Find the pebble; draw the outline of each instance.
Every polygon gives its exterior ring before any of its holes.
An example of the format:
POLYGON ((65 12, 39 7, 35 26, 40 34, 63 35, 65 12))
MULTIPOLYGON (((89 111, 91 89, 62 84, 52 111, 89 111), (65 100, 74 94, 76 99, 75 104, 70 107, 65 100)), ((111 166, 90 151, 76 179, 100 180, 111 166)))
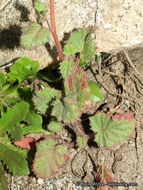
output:
POLYGON ((43 179, 39 178, 37 181, 38 184, 40 185, 44 184, 44 183, 43 179))

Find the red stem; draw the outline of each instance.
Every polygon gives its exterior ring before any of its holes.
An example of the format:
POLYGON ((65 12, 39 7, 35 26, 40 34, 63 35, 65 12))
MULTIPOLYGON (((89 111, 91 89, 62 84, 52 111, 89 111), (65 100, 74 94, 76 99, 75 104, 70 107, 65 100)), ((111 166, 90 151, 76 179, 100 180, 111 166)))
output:
POLYGON ((70 91, 71 91, 75 90, 73 88, 73 81, 74 75, 77 69, 80 59, 80 57, 78 57, 76 61, 75 65, 70 76, 69 80, 67 81, 69 81, 69 85, 70 91))
POLYGON ((73 124, 73 126, 75 130, 77 136, 81 136, 81 137, 85 136, 83 129, 81 125, 78 121, 77 119, 73 124))
POLYGON ((54 0, 50 0, 50 11, 51 25, 51 32, 55 42, 56 46, 60 59, 60 60, 64 61, 65 58, 64 57, 62 48, 59 40, 57 35, 55 23, 55 19, 54 8, 54 0))

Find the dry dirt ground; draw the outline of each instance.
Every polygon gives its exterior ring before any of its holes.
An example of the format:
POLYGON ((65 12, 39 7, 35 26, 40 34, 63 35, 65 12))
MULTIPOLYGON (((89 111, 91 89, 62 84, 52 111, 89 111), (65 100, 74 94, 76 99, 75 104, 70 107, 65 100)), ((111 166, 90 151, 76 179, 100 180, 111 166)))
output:
MULTIPOLYGON (((120 53, 115 55, 105 54, 102 55, 102 75, 98 75, 98 69, 96 60, 92 65, 87 71, 87 75, 88 79, 94 80, 100 85, 101 89, 104 99, 103 101, 92 106, 93 109, 87 110, 88 114, 94 114, 97 110, 101 110, 106 112, 113 109, 117 111, 122 110, 126 112, 128 111, 132 112, 136 119, 136 129, 132 138, 128 139, 126 142, 119 144, 114 147, 110 148, 99 148, 95 145, 92 145, 84 150, 70 149, 69 159, 63 169, 53 178, 46 180, 41 179, 37 179, 33 176, 22 176, 24 177, 13 176, 9 174, 8 175, 9 186, 11 190, 67 190, 88 190, 97 189, 92 186, 94 179, 96 175, 96 167, 98 164, 101 165, 112 172, 113 179, 121 185, 116 189, 121 190, 143 190, 143 147, 142 149, 143 141, 143 121, 142 117, 143 113, 143 106, 142 102, 143 98, 143 78, 141 74, 143 71, 140 66, 133 63, 126 51, 120 53), (138 186, 133 186, 125 187, 125 185, 131 183, 138 186), (89 182, 90 186, 86 186, 85 182, 89 182), (79 183, 77 182, 83 182, 83 184, 79 183), (124 183, 124 186, 120 186, 124 183)), ((100 190, 106 190, 106 187, 100 187, 100 190)), ((88 126, 88 121, 86 121, 84 126, 88 126)), ((108 190, 113 190, 116 188, 108 188, 108 190)))

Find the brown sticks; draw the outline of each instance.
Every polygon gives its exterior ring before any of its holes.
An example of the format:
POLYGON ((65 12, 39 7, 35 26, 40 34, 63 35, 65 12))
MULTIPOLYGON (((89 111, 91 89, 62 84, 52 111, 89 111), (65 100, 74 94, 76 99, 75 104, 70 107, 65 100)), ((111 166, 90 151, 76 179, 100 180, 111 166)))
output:
POLYGON ((127 60, 130 65, 141 79, 143 79, 143 77, 136 68, 134 64, 132 62, 127 52, 124 50, 123 53, 124 51, 124 55, 125 55, 127 60))

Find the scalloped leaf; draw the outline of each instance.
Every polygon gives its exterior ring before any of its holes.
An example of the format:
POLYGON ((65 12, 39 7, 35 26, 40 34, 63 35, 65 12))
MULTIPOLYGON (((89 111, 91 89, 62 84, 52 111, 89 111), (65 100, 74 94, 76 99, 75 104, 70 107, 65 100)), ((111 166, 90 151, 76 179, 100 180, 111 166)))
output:
POLYGON ((121 142, 123 142, 131 136, 134 130, 135 126, 135 120, 132 114, 128 114, 126 117, 126 114, 121 116, 122 115, 117 115, 113 117, 113 118, 103 113, 99 113, 94 116, 90 118, 90 122, 91 128, 93 131, 97 133, 94 140, 97 142, 100 147, 104 147, 105 146, 109 147, 121 142), (128 115, 129 117, 129 118, 127 117, 128 115))
POLYGON ((81 61, 80 64, 83 63, 84 63, 84 67, 87 63, 88 65, 95 57, 96 51, 96 47, 95 43, 90 36, 92 32, 92 30, 88 29, 79 29, 78 31, 72 32, 68 41, 64 48, 64 55, 67 56, 73 55, 80 52, 81 53, 80 57, 81 61))
POLYGON ((36 1, 35 4, 34 8, 40 13, 44 11, 46 11, 46 7, 42 2, 38 1, 36 1))
POLYGON ((23 101, 19 103, 18 103, 12 108, 8 108, 7 113, 3 114, 1 119, 0 120, 0 135, 2 135, 7 131, 11 130, 13 128, 11 127, 16 127, 20 122, 20 121, 24 120, 25 116, 27 113, 29 108, 29 104, 23 101))
POLYGON ((52 88, 44 88, 46 89, 37 92, 36 96, 33 97, 33 101, 35 105, 37 110, 41 112, 42 114, 46 114, 46 112, 49 106, 48 104, 54 99, 57 97, 60 98, 61 96, 61 95, 60 91, 56 90, 52 88))
POLYGON ((60 64, 60 71, 64 79, 65 79, 69 78, 71 73, 72 73, 73 67, 73 60, 68 60, 70 61, 64 61, 61 63, 60 64))
POLYGON ((24 150, 23 152, 18 148, 11 145, 6 145, 0 144, 0 160, 2 161, 8 166, 9 170, 13 172, 13 174, 16 174, 20 176, 24 175, 29 174, 28 164, 27 163, 26 159, 24 155, 24 150))
POLYGON ((87 30, 85 29, 78 29, 80 30, 71 33, 70 38, 67 42, 67 43, 64 48, 64 54, 65 56, 74 55, 74 54, 82 51, 84 47, 85 39, 85 38, 87 34, 87 30))
POLYGON ((61 101, 58 99, 53 102, 53 104, 52 115, 56 117, 58 121, 64 121, 66 123, 73 123, 71 122, 75 121, 79 114, 77 110, 77 109, 76 105, 72 104, 67 98, 64 98, 63 101, 61 101))
POLYGON ((9 77, 8 81, 12 83, 18 80, 19 81, 19 85, 21 85, 22 82, 30 76, 36 75, 36 74, 38 71, 40 64, 38 61, 33 61, 26 57, 21 57, 23 58, 18 59, 15 63, 10 69, 10 73, 8 73, 8 77, 9 77))
POLYGON ((35 158, 33 165, 33 170, 35 174, 38 178, 49 178, 55 175, 58 170, 62 167, 65 162, 67 158, 67 152, 66 148, 62 145, 58 146, 56 146, 56 142, 53 138, 49 137, 46 137, 45 139, 38 144, 37 145, 37 150, 35 158))
POLYGON ((21 42, 22 46, 26 49, 34 49, 34 48, 43 44, 49 41, 50 33, 48 29, 47 28, 40 25, 36 23, 31 23, 30 25, 23 29, 22 34, 21 42))
POLYGON ((78 144, 79 148, 81 148, 81 149, 86 147, 87 143, 87 138, 86 137, 82 137, 78 136, 77 139, 77 146, 78 144))
POLYGON ((91 102, 95 102, 102 101, 103 98, 101 92, 100 93, 100 88, 95 82, 90 80, 89 82, 88 80, 88 85, 90 88, 92 92, 90 96, 90 100, 91 102))
POLYGON ((7 179, 6 179, 4 170, 3 169, 1 162, 0 163, 0 190, 9 190, 8 187, 7 179))
POLYGON ((63 127, 61 122, 56 121, 52 121, 48 126, 48 130, 54 132, 58 132, 62 131, 63 127))
POLYGON ((96 45, 94 41, 93 42, 92 37, 91 39, 89 34, 91 33, 89 33, 85 40, 84 48, 82 52, 80 57, 82 62, 88 63, 92 61, 95 57, 96 51, 96 45))

